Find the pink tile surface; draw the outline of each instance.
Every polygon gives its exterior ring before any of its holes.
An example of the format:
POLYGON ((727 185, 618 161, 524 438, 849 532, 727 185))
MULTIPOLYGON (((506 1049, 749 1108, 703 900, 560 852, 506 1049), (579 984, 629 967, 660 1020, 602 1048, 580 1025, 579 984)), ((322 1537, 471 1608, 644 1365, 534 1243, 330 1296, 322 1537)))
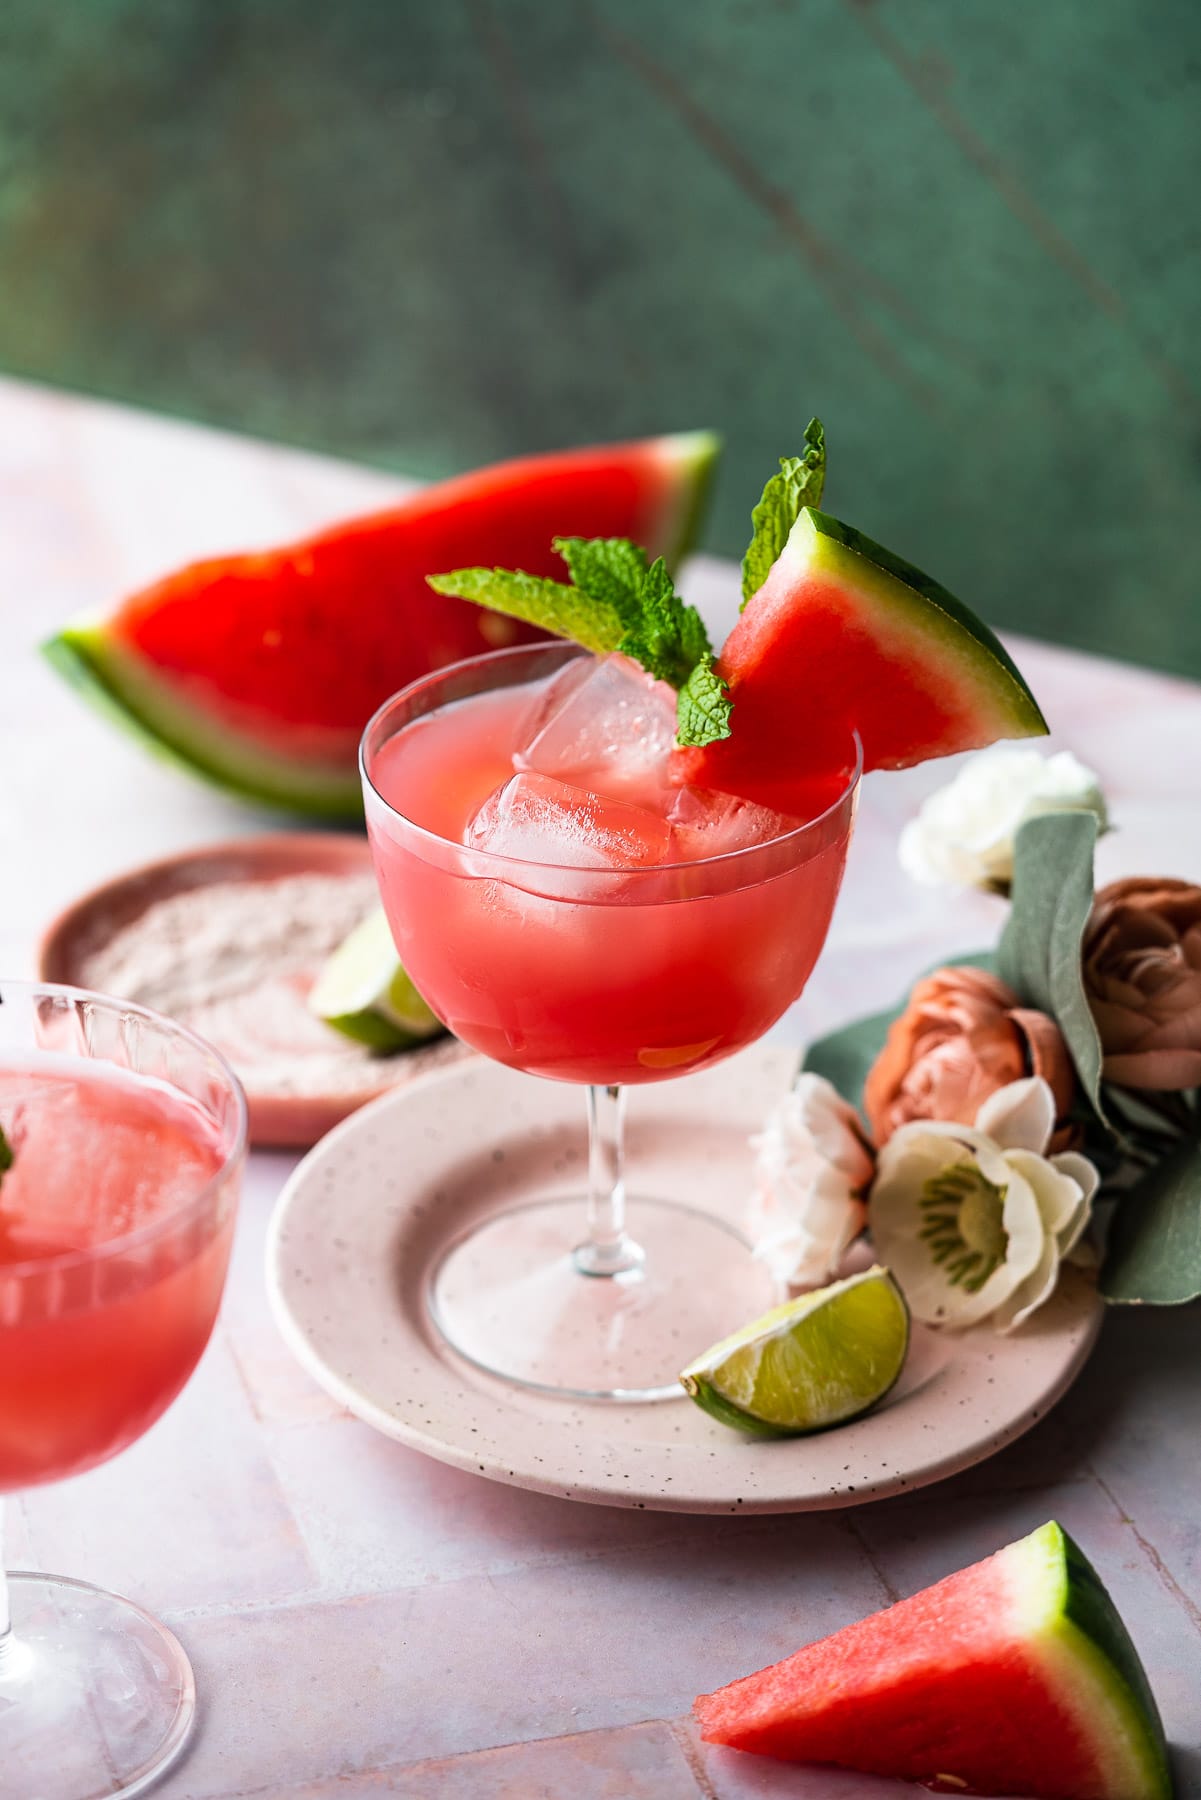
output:
POLYGON ((118 1459, 74 1480, 36 1490, 24 1500, 31 1554, 39 1566, 60 1574, 81 1574, 154 1610, 223 1605, 235 1594, 244 1604, 261 1604, 305 1592, 316 1584, 299 1525, 288 1507, 225 1344, 218 1338, 211 1344, 185 1393, 151 1430, 118 1459))
MULTIPOLYGON (((230 1791, 235 1771, 247 1786, 437 1758, 507 1743, 678 1716, 695 1696, 836 1627, 848 1614, 870 1612, 883 1598, 877 1578, 836 1522, 804 1517, 746 1531, 710 1523, 709 1540, 602 1554, 500 1576, 471 1576, 341 1601, 175 1619, 209 1699, 183 1792, 207 1799, 230 1791)), ((596 1513, 599 1536, 608 1514, 596 1513)))
MULTIPOLYGON (((196 1659, 202 1722, 193 1753, 157 1790, 165 1800, 349 1800, 388 1792, 431 1800, 640 1800, 898 1800, 913 1789, 699 1749, 684 1723, 694 1694, 758 1667, 989 1550, 1056 1513, 1111 1584, 1149 1668, 1176 1744, 1180 1800, 1201 1798, 1201 1517, 1195 1458, 1201 1399, 1196 1310, 1113 1319, 1083 1380, 1046 1423, 992 1462, 918 1498, 822 1519, 691 1520, 578 1507, 473 1480, 378 1439, 339 1412, 284 1349, 265 1310, 261 1266, 267 1217, 293 1159, 253 1158, 222 1326, 198 1377, 165 1421, 111 1466, 10 1507, 11 1556, 117 1587, 170 1614, 196 1659)), ((79 891, 135 862, 272 824, 160 765, 81 706, 35 655, 35 644, 78 607, 96 605, 192 556, 282 539, 393 495, 403 484, 369 472, 0 379, 0 832, 19 872, 0 909, 0 972, 29 973, 38 927, 79 891)), ((1163 676, 1029 643, 1017 649, 1057 735, 1102 772, 1119 826, 1100 846, 1099 876, 1158 871, 1201 880, 1201 691, 1163 676)), ((928 963, 994 939, 1002 914, 990 899, 915 888, 896 873, 895 835, 923 796, 952 772, 938 766, 869 780, 831 943, 804 998, 775 1035, 791 1042, 891 1002, 928 963)), ((719 632, 737 605, 730 568, 698 558, 686 584, 719 632)))
POLYGON ((369 1800, 385 1792, 402 1800, 475 1800, 483 1794, 490 1800, 699 1800, 706 1800, 679 1745, 666 1724, 651 1724, 577 1735, 343 1777, 298 1788, 257 1789, 244 1800, 262 1800, 286 1794, 293 1800, 369 1800))

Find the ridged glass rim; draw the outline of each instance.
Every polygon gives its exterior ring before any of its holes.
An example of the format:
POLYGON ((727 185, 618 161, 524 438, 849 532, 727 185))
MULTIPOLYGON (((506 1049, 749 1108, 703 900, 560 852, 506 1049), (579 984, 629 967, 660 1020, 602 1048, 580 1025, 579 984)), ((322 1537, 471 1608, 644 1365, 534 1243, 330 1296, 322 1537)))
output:
MULTIPOLYGON (((467 670, 561 651, 563 664, 593 653, 569 640, 517 645, 446 664, 415 679, 386 699, 368 721, 360 740, 358 761, 362 781, 387 814, 429 843, 465 850, 498 873, 504 867, 619 878, 628 881, 663 875, 666 871, 720 869, 804 838, 826 824, 854 793, 863 774, 863 744, 856 728, 850 729, 855 759, 849 776, 836 798, 818 815, 773 838, 712 856, 673 863, 641 865, 632 869, 585 869, 575 864, 557 864, 464 845, 414 821, 387 800, 376 785, 368 767, 369 741, 388 714, 439 683, 467 670)), ((404 725, 378 745, 380 749, 403 729, 404 725)))
MULTIPOLYGON (((30 1001, 41 997, 102 1005, 106 1009, 144 1019, 174 1035, 211 1060, 234 1098, 235 1129, 232 1143, 218 1168, 188 1200, 162 1217, 88 1249, 63 1251, 54 1255, 0 1263, 0 1279, 96 1263, 141 1247, 174 1229, 209 1202, 218 1188, 233 1174, 245 1156, 248 1143, 248 1112, 245 1094, 237 1074, 224 1054, 197 1032, 155 1009, 105 993, 67 984, 0 978, 0 1006, 13 993, 30 1001)), ((88 1058, 67 1050, 62 1059, 121 1068, 104 1057, 88 1058)), ((34 1058, 43 1053, 34 1044, 24 1050, 34 1058)), ((0 1047, 0 1068, 4 1063, 3 1051, 0 1047)), ((137 1071, 127 1069, 123 1072, 136 1076, 137 1071)), ((0 1186, 0 1207, 4 1199, 0 1186)))

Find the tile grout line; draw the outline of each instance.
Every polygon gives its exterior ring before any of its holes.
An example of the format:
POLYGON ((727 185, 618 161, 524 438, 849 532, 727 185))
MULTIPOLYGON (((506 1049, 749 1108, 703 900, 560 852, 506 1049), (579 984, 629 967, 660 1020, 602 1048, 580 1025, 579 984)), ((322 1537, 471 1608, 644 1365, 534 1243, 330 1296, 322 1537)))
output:
POLYGON ((691 1719, 686 1717, 663 1721, 685 1761, 703 1800, 721 1800, 704 1765, 702 1754, 691 1732, 691 1719))
POLYGON ((846 1530, 860 1550, 884 1592, 890 1604, 897 1604, 903 1598, 887 1576, 853 1514, 848 1512, 843 1515, 846 1530))
MULTIPOLYGON (((420 1590, 450 1588, 465 1582, 485 1581, 492 1585, 519 1579, 534 1571, 569 1569, 650 1556, 672 1547, 676 1540, 666 1527, 663 1535, 642 1543, 620 1544, 593 1549, 575 1548, 501 1569, 474 1568, 430 1579, 426 1577, 365 1589, 359 1586, 333 1583, 323 1584, 255 1600, 210 1603, 174 1608, 159 1608, 167 1619, 187 1622, 274 1614, 306 1606, 340 1606, 348 1602, 394 1598, 420 1590)), ((785 1533, 798 1514, 747 1514, 738 1523, 752 1523, 759 1528, 753 1535, 760 1539, 785 1533)), ((318 1569, 301 1520, 297 1517, 284 1488, 284 1498, 310 1565, 318 1569)), ((726 1514, 712 1516, 729 1529, 730 1538, 738 1534, 738 1528, 726 1514)), ((683 1515, 663 1513, 664 1519, 675 1519, 683 1515)))
POLYGON ((1121 1523, 1128 1527, 1140 1549, 1155 1571, 1162 1584, 1179 1604, 1195 1629, 1201 1634, 1201 1608, 1181 1586, 1154 1545, 1148 1540, 1107 1483, 1091 1465, 1086 1465, 1092 1478, 1118 1514, 1121 1523))

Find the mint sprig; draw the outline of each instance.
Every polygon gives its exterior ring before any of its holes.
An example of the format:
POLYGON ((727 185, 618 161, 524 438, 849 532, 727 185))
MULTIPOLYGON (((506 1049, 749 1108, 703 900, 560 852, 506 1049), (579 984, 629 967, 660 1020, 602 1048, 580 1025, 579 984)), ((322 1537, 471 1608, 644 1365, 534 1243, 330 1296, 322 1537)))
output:
POLYGON ((708 653, 697 662, 679 691, 677 703, 677 740, 681 745, 700 746, 729 737, 731 733, 730 717, 733 705, 724 683, 715 670, 712 653, 708 653))
POLYGON ((514 571, 473 567, 426 578, 434 591, 473 601, 578 642, 598 655, 620 652, 639 662, 651 675, 677 688, 677 744, 696 748, 729 735, 730 701, 713 666, 713 649, 698 611, 679 597, 662 557, 650 562, 645 551, 626 539, 556 538, 553 545, 567 564, 574 586, 514 571))
POLYGON ((4 1175, 12 1168, 16 1155, 2 1126, 0 1126, 0 1183, 2 1183, 4 1175))
POLYGON ((814 417, 806 427, 802 456, 780 459, 780 471, 767 482, 760 501, 751 514, 754 534, 742 561, 742 608, 758 591, 783 548, 803 508, 819 507, 823 491, 826 467, 824 429, 820 421, 814 417))
POLYGON ((517 571, 472 567, 426 578, 435 592, 462 598, 576 641, 596 654, 605 655, 616 649, 625 630, 624 620, 603 600, 595 600, 579 588, 517 571))
POLYGON ((555 537, 551 546, 565 561, 573 584, 595 602, 610 607, 626 631, 634 629, 642 618, 641 594, 648 575, 648 554, 643 548, 627 539, 601 538, 555 537))

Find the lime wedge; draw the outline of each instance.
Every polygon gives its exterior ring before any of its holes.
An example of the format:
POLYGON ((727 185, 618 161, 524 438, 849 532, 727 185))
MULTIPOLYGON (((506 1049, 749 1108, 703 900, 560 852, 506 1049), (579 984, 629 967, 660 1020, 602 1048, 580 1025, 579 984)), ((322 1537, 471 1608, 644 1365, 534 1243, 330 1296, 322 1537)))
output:
POLYGON ((376 1051, 385 1053, 406 1048, 440 1033, 445 1028, 426 1003, 399 962, 385 914, 378 908, 355 928, 324 965, 308 997, 309 1009, 332 1028, 376 1051))
POLYGON ((721 1423, 758 1435, 794 1435, 818 1430, 856 1418, 884 1396, 898 1380, 909 1343, 909 1313, 901 1293, 886 1268, 876 1267, 787 1302, 715 1345, 683 1371, 679 1379, 692 1399, 721 1423))

